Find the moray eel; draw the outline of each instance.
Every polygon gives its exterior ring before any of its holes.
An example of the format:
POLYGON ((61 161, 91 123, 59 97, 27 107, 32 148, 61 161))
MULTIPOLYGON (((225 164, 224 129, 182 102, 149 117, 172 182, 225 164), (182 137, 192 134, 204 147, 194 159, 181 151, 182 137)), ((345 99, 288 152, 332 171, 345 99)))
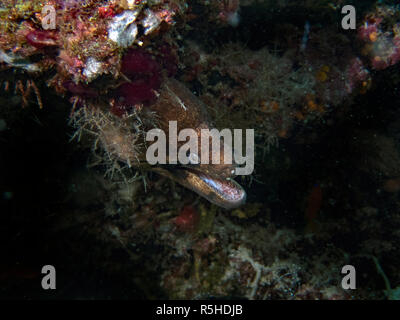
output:
MULTIPOLYGON (((238 183, 233 180, 234 174, 235 164, 223 164, 224 148, 231 148, 221 142, 220 155, 220 164, 212 164, 212 161, 215 156, 211 151, 211 143, 210 146, 210 164, 191 164, 185 165, 177 164, 157 165, 153 166, 151 170, 156 172, 173 180, 185 187, 195 192, 209 201, 221 207, 228 209, 233 209, 243 204, 246 199, 246 192, 238 183)), ((156 103, 149 108, 158 115, 159 121, 159 128, 163 130, 168 138, 170 121, 177 121, 177 126, 178 132, 183 129, 190 128, 195 130, 199 138, 199 154, 201 154, 200 129, 213 129, 212 124, 208 117, 205 107, 201 101, 195 96, 182 84, 176 80, 172 79, 167 79, 159 91, 159 96, 156 103)), ((180 146, 186 142, 178 142, 178 151, 180 146)), ((232 154, 232 149, 226 150, 232 154)))

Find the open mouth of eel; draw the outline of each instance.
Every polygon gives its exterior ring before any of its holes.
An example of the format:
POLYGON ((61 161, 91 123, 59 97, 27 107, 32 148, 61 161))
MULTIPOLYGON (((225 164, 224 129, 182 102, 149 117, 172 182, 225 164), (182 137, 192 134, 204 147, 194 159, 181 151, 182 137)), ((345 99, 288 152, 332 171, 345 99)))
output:
POLYGON ((216 169, 208 170, 203 170, 198 166, 172 165, 165 165, 165 166, 153 168, 154 171, 173 180, 185 187, 195 192, 209 201, 225 209, 234 209, 244 204, 246 200, 246 191, 235 181, 234 181, 232 176, 228 176, 215 173, 216 169))

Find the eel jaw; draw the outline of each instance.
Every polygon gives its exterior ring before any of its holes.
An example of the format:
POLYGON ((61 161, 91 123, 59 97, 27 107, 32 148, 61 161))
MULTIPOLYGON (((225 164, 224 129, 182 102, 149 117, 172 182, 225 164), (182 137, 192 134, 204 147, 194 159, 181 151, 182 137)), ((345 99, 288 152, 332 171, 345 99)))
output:
POLYGON ((237 182, 232 179, 222 178, 215 177, 195 169, 184 167, 165 168, 157 167, 152 170, 173 180, 187 188, 195 192, 209 201, 225 209, 234 209, 244 204, 246 200, 246 192, 237 182))

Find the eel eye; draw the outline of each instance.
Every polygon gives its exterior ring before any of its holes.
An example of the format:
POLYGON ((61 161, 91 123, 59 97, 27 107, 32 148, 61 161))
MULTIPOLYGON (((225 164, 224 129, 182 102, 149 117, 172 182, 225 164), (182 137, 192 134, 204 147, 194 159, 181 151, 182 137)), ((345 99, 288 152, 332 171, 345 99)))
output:
POLYGON ((188 157, 190 165, 191 164, 196 165, 196 164, 200 164, 200 160, 198 155, 194 153, 190 153, 188 157))

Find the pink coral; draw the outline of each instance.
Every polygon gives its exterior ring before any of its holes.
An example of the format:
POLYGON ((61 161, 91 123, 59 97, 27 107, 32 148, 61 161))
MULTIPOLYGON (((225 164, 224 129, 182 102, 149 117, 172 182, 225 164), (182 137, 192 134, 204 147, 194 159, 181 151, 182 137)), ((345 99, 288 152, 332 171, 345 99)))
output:
POLYGON ((121 71, 128 81, 120 86, 117 91, 119 98, 116 105, 120 105, 119 110, 124 108, 120 106, 126 106, 127 109, 139 103, 148 104, 155 100, 156 97, 155 90, 158 90, 161 84, 161 68, 157 61, 148 53, 140 49, 131 49, 125 56, 122 61, 121 71))

